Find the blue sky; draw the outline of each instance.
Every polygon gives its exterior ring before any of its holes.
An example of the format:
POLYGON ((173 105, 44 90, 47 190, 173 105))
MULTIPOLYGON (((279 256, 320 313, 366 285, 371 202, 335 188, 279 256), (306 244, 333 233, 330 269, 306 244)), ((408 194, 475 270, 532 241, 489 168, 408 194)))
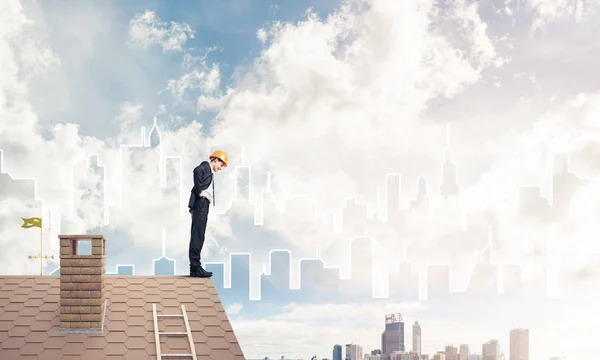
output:
MULTIPOLYGON (((163 228, 167 234, 166 254, 177 259, 178 274, 186 271, 190 219, 186 207, 192 169, 216 148, 225 149, 231 158, 228 170, 217 175, 217 207, 212 211, 207 234, 205 261, 227 263, 230 253, 251 252, 253 293, 271 249, 289 249, 292 253, 291 283, 299 286, 298 259, 320 257, 328 267, 338 267, 343 278, 350 276, 350 240, 368 235, 374 240, 375 294, 387 293, 386 274, 405 260, 411 264, 415 278, 424 281, 428 265, 451 264, 454 292, 473 278, 484 287, 494 283, 494 274, 473 272, 474 264, 487 261, 483 247, 493 233, 494 265, 520 266, 512 288, 530 316, 517 317, 514 301, 497 295, 496 311, 484 325, 475 314, 490 314, 490 300, 477 294, 454 297, 454 311, 441 299, 398 299, 365 301, 368 269, 358 267, 360 293, 325 302, 295 298, 255 301, 222 293, 231 321, 247 357, 306 357, 306 344, 314 344, 319 356, 329 356, 333 343, 361 342, 366 350, 380 347, 383 314, 401 311, 407 324, 419 318, 427 335, 423 350, 431 354, 452 342, 470 344, 475 352, 488 339, 498 337, 506 353, 509 326, 532 328, 532 359, 571 353, 583 358, 598 351, 584 346, 595 341, 580 326, 584 318, 591 329, 600 324, 598 314, 585 301, 600 295, 587 281, 600 271, 595 222, 600 213, 597 177, 599 85, 593 75, 599 54, 595 33, 598 5, 590 2, 575 8, 560 1, 529 1, 483 3, 465 0, 449 2, 374 0, 339 2, 166 1, 42 2, 11 0, 2 4, 8 17, 0 19, 0 141, 3 156, 2 171, 17 179, 36 179, 36 188, 21 190, 23 181, 0 177, 0 273, 36 273, 38 264, 25 261, 24 255, 39 252, 37 235, 20 228, 20 217, 41 216, 53 229, 44 229, 45 253, 56 251, 57 233, 104 232, 109 239, 109 272, 116 264, 133 263, 138 274, 150 272, 152 259, 161 255, 163 228), (161 147, 147 147, 121 159, 120 146, 139 144, 142 125, 148 134, 156 116, 161 133, 161 147), (426 177, 427 196, 414 211, 404 212, 415 197, 418 176, 426 177), (443 180, 461 185, 459 195, 446 200, 438 194, 443 180), (556 154, 568 155, 571 174, 553 175, 556 154), (527 292, 542 294, 563 294, 563 301, 545 299, 538 307, 527 292), (104 173, 89 170, 86 160, 97 152, 104 173), (546 315, 557 311, 561 327, 548 327, 546 315), (402 174, 396 193, 387 181, 389 174, 402 174), (455 178, 443 162, 446 151, 456 167, 455 178), (251 166, 251 185, 244 184, 244 166, 251 166), (281 334, 287 342, 275 342, 272 333, 281 334), (160 177, 165 176, 165 190, 158 186, 160 177), (521 186, 534 186, 522 196, 521 186), (544 287, 546 271, 550 290, 544 287)), ((428 285, 439 288, 447 282, 434 276, 428 285)))
MULTIPOLYGON (((275 21, 286 22, 296 22, 303 18, 309 8, 321 16, 325 16, 340 5, 333 1, 300 1, 286 2, 240 1, 171 3, 163 1, 141 2, 137 1, 125 2, 114 1, 98 2, 84 1, 66 5, 53 1, 38 4, 49 29, 48 36, 59 33, 62 41, 55 43, 54 51, 63 60, 64 73, 59 73, 44 79, 37 79, 35 89, 45 95, 36 106, 52 103, 51 110, 40 119, 45 122, 66 122, 80 123, 80 134, 98 137, 114 135, 103 123, 118 113, 120 104, 125 100, 150 104, 164 104, 177 114, 190 120, 198 120, 209 127, 214 114, 210 112, 198 114, 195 107, 194 93, 186 94, 183 100, 176 103, 170 94, 160 91, 167 81, 183 74, 181 53, 164 54, 159 46, 142 53, 128 47, 126 36, 130 18, 146 11, 153 11, 165 22, 175 21, 189 24, 194 32, 194 37, 186 42, 186 53, 196 57, 205 55, 208 48, 216 48, 209 55, 207 61, 219 64, 222 77, 222 88, 232 85, 232 76, 236 68, 251 65, 263 46, 255 35, 258 29, 275 21), (72 21, 81 21, 84 27, 85 17, 102 18, 90 32, 72 26, 72 21), (80 52, 79 48, 90 46, 107 51, 94 51, 93 56, 74 56, 71 62, 68 54, 80 52), (52 91, 49 84, 58 81, 66 81, 67 93, 52 91), (78 119, 80 111, 85 111, 90 118, 83 122, 78 119), (74 89, 86 88, 86 92, 79 92, 74 89)), ((151 119, 156 109, 150 108, 144 111, 144 117, 151 119)))

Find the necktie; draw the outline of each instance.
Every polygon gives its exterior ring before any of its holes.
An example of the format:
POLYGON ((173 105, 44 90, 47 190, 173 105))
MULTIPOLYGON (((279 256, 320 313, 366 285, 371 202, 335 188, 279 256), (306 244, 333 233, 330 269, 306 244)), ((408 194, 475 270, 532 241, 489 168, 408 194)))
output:
POLYGON ((215 207, 216 206, 215 201, 215 197, 214 182, 214 174, 213 176, 212 186, 213 194, 213 207, 215 207))

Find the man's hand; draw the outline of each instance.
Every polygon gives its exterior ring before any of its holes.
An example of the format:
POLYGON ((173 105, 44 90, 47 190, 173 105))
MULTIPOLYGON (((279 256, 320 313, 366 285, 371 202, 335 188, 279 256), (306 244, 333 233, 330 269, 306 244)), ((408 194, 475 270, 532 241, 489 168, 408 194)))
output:
POLYGON ((203 195, 202 194, 198 194, 198 197, 203 197, 203 195))

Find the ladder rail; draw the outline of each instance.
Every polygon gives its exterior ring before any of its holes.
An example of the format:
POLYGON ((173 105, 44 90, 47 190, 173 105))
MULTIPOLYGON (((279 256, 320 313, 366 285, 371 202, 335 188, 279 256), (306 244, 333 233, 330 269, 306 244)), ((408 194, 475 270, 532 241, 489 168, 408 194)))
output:
POLYGON ((184 304, 181 304, 182 312, 187 332, 188 340, 190 344, 190 347, 193 360, 197 360, 197 358, 195 348, 195 344, 192 337, 191 330, 191 329, 185 308, 184 304))
POLYGON ((154 325, 155 335, 156 351, 157 359, 159 360, 163 359, 162 358, 159 333, 158 328, 158 321, 156 309, 156 304, 153 304, 153 313, 154 325))
POLYGON ((153 314, 154 326, 156 349, 157 359, 162 360, 162 357, 192 357, 193 360, 197 360, 197 357, 195 349, 195 344, 193 340, 191 329, 185 308, 185 306, 181 303, 182 314, 164 314, 166 315, 157 314, 156 308, 156 304, 153 304, 153 314), (161 351, 160 335, 169 336, 187 336, 191 352, 190 354, 177 353, 169 354, 162 354, 161 351), (184 323, 186 331, 184 332, 160 332, 158 329, 158 317, 181 317, 184 319, 184 323))

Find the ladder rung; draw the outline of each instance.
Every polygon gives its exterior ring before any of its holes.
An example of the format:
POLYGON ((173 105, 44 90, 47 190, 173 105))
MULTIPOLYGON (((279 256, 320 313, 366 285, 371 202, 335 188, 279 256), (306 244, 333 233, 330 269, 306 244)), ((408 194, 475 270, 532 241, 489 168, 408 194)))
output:
POLYGON ((193 356, 192 354, 162 354, 162 357, 188 357, 193 356))
POLYGON ((153 304, 153 317, 154 323, 155 343, 156 349, 157 359, 160 360, 164 357, 192 357, 192 360, 197 360, 194 341, 193 340, 185 306, 182 303, 181 306, 182 314, 165 314, 161 315, 157 314, 156 309, 156 304, 153 304), (161 349, 159 335, 166 335, 164 336, 172 335, 187 336, 190 346, 191 354, 162 354, 161 349), (182 317, 184 321, 186 332, 159 332, 158 327, 158 317, 182 317))

